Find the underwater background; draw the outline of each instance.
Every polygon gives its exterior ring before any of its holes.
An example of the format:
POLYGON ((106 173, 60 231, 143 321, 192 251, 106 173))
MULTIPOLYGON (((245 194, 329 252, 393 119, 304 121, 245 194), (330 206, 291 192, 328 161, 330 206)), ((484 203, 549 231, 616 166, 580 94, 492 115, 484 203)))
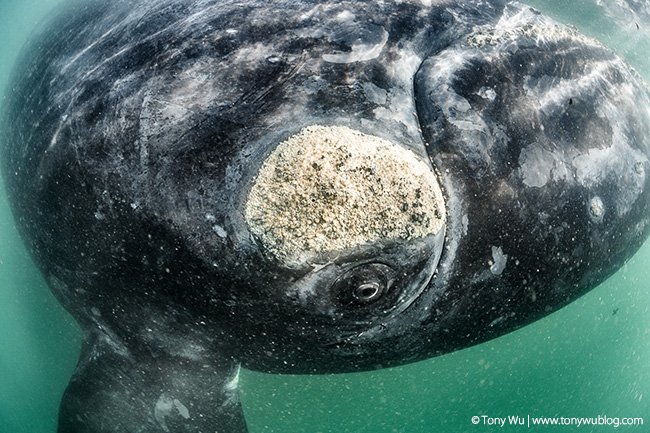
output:
MULTIPOLYGON (((510 334, 484 344, 419 363, 367 373, 320 376, 270 375, 242 370, 240 378, 240 395, 251 433, 334 433, 443 432, 450 433, 507 431, 516 432, 596 432, 607 431, 650 432, 650 242, 646 245, 615 275, 582 298, 546 318, 510 334), (595 418, 610 419, 608 426, 546 426, 534 425, 488 424, 488 418, 513 416, 525 419, 536 417, 595 418), (644 425, 614 427, 614 419, 643 417, 644 425), (478 425, 471 422, 477 415, 478 425)), ((27 253, 13 223, 4 189, 0 184, 0 433, 55 433, 59 401, 76 364, 81 342, 81 331, 69 314, 58 305, 27 253)), ((630 0, 532 0, 527 2, 561 22, 571 24, 613 49, 650 83, 650 1, 630 0)), ((0 101, 5 90, 12 65, 29 34, 60 0, 0 0, 0 101)))

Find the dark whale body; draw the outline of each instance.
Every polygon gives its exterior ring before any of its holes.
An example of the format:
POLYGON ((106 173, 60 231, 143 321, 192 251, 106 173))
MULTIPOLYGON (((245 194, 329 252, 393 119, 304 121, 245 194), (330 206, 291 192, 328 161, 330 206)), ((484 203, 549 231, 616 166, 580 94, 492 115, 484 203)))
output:
POLYGON ((317 1, 119 0, 82 2, 64 9, 28 44, 8 90, 2 121, 2 168, 17 224, 54 294, 82 325, 84 340, 80 361, 61 404, 59 432, 246 432, 236 389, 239 366, 272 373, 331 373, 369 370, 412 362, 470 346, 514 330, 557 310, 605 280, 631 257, 649 234, 650 98, 644 82, 607 48, 519 3, 500 1, 317 1), (316 251, 304 261, 285 262, 253 230, 245 209, 260 170, 279 143, 313 125, 344 128, 384 139, 429 164, 445 195, 444 227, 425 236, 376 240, 341 250, 316 251))

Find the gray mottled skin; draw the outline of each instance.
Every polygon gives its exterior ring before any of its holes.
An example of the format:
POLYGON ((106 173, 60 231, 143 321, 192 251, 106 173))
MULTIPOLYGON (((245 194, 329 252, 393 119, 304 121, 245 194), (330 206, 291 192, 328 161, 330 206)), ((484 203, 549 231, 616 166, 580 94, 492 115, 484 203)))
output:
POLYGON ((415 361, 476 344, 519 328, 562 307, 606 279, 636 251, 648 234, 650 99, 641 79, 606 48, 518 3, 495 1, 312 1, 85 1, 62 10, 28 45, 7 93, 2 126, 2 171, 19 228, 57 298, 84 327, 84 342, 80 362, 62 401, 59 432, 246 432, 237 392, 238 366, 269 372, 325 373, 367 370, 415 361), (346 126, 403 145, 437 169, 446 197, 446 234, 399 244, 380 242, 331 257, 319 265, 288 268, 273 260, 248 230, 242 213, 250 184, 266 156, 285 138, 312 124, 346 126), (358 276, 394 281, 389 291, 371 303, 354 303, 348 292, 358 276))

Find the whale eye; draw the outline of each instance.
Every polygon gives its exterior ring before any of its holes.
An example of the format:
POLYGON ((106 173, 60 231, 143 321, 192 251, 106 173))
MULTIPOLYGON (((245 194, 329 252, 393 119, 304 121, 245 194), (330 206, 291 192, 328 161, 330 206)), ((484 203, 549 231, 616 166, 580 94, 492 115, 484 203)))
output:
POLYGON ((393 283, 394 279, 394 271, 389 267, 383 264, 373 263, 360 265, 349 270, 339 277, 332 286, 333 293, 340 303, 349 306, 359 306, 373 303, 381 299, 386 295, 393 283))
POLYGON ((377 300, 382 296, 384 289, 383 285, 377 281, 371 281, 369 282, 365 282, 359 285, 353 292, 352 296, 357 302, 362 304, 371 303, 377 300))

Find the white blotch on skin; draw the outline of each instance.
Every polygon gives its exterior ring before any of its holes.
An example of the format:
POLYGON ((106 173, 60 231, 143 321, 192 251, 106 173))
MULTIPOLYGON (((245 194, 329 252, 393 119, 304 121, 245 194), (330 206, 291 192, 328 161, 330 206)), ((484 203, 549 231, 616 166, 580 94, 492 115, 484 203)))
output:
POLYGON ((500 323, 506 319, 506 317, 502 316, 500 316, 492 321, 488 326, 488 327, 492 327, 500 323))
POLYGON ((190 414, 188 408, 181 402, 177 399, 173 399, 163 392, 154 406, 154 417, 155 419, 165 432, 170 432, 169 427, 167 426, 165 418, 175 415, 171 412, 175 408, 179 415, 185 419, 190 419, 190 414))
POLYGON ((214 225, 212 228, 212 229, 216 234, 222 238, 224 238, 227 236, 227 232, 226 231, 222 226, 218 225, 214 225))
POLYGON ((238 366, 235 373, 230 381, 229 381, 224 385, 224 389, 231 392, 235 392, 237 390, 239 379, 240 371, 240 367, 238 366))
POLYGON ((170 431, 166 423, 165 418, 170 415, 171 410, 173 406, 173 400, 165 394, 162 394, 159 398, 155 405, 154 410, 154 418, 166 433, 170 431))
POLYGON ((362 62, 372 60, 380 56, 383 49, 389 37, 388 32, 384 29, 382 29, 382 33, 381 40, 376 44, 366 44, 362 43, 356 44, 351 47, 351 53, 324 54, 322 57, 326 62, 335 63, 347 63, 362 62))
POLYGON ((572 172, 565 161, 571 161, 574 155, 571 152, 575 153, 575 150, 570 149, 564 154, 557 154, 547 150, 539 146, 528 146, 522 150, 519 159, 520 171, 524 184, 529 187, 542 187, 552 180, 558 181, 570 179, 572 172))
POLYGON ((492 253, 493 263, 490 267, 490 272, 494 275, 501 275, 505 268, 508 257, 508 255, 504 254, 501 247, 491 246, 492 253))
POLYGON ((347 10, 345 10, 338 14, 336 18, 339 22, 350 22, 354 21, 355 17, 355 15, 351 12, 347 10))
POLYGON ((385 89, 380 88, 372 83, 364 83, 363 86, 364 92, 368 100, 380 105, 386 104, 387 100, 388 93, 385 89))
POLYGON ((190 417, 189 411, 187 407, 181 403, 178 399, 174 399, 173 401, 174 405, 181 416, 185 419, 189 419, 190 417))

